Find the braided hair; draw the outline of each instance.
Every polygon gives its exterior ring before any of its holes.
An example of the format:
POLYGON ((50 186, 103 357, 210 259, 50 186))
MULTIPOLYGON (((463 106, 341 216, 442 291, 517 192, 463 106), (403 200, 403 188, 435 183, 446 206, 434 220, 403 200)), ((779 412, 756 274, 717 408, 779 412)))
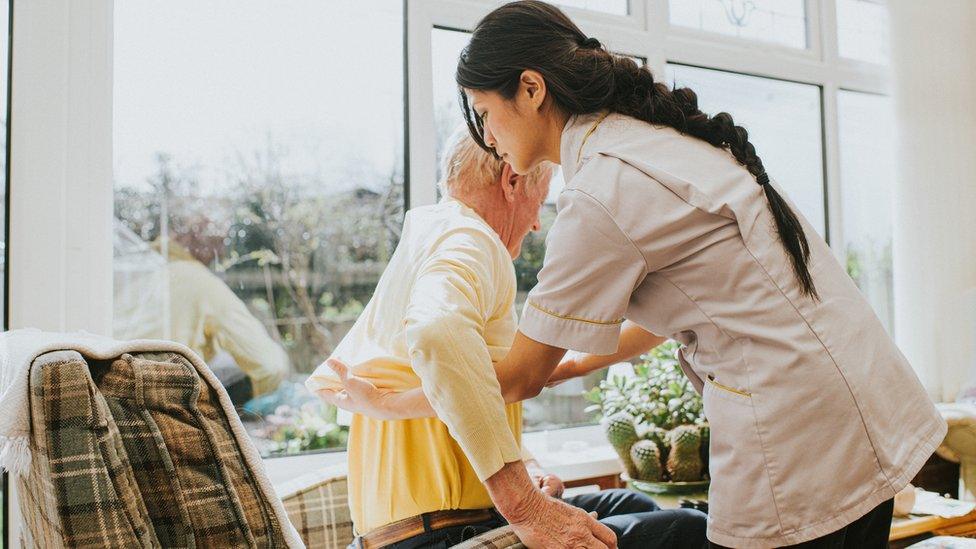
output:
POLYGON ((476 25, 469 44, 461 53, 456 74, 460 103, 472 137, 485 150, 495 153, 484 141, 482 122, 470 106, 464 89, 496 91, 507 100, 515 96, 523 70, 530 69, 538 71, 546 81, 548 93, 557 107, 571 115, 586 114, 606 110, 622 114, 657 125, 666 126, 729 151, 764 190, 780 239, 789 255, 794 272, 805 294, 819 299, 808 265, 810 249, 803 227, 789 205, 772 185, 746 129, 737 125, 728 113, 722 112, 711 116, 699 110, 697 95, 689 88, 670 88, 662 82, 657 82, 648 68, 640 66, 631 58, 612 55, 597 39, 587 36, 558 8, 537 0, 524 0, 503 5, 490 13, 476 25))

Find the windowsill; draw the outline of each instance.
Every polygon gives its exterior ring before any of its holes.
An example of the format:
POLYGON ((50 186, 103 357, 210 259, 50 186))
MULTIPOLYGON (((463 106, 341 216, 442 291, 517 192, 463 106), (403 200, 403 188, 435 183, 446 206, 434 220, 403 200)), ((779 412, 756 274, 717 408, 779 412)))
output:
MULTIPOLYGON (((586 426, 528 433, 523 435, 523 444, 547 470, 566 481, 571 481, 620 473, 621 469, 615 453, 605 438, 600 426, 586 426)), ((346 451, 265 459, 264 463, 267 474, 279 497, 286 497, 320 480, 346 474, 348 470, 346 451)))
POLYGON ((523 435, 523 444, 549 472, 555 474, 565 481, 571 481, 593 477, 617 474, 622 472, 618 459, 599 425, 527 433, 523 435))

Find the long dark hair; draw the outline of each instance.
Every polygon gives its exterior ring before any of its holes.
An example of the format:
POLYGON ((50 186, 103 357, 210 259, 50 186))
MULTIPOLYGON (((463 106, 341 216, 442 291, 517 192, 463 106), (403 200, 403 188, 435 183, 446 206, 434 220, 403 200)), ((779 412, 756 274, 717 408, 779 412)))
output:
POLYGON ((656 82, 648 68, 639 66, 631 58, 611 55, 598 40, 588 37, 559 9, 541 1, 527 0, 506 4, 494 10, 478 23, 467 46, 460 55, 456 75, 462 109, 473 139, 485 150, 495 153, 484 141, 481 120, 470 107, 464 89, 495 91, 508 100, 515 96, 523 70, 537 70, 545 79, 549 96, 558 108, 570 115, 585 114, 606 110, 630 116, 657 125, 663 125, 730 151, 734 158, 752 174, 763 188, 781 240, 791 259, 793 269, 805 293, 815 299, 819 297, 807 265, 810 251, 802 225, 787 203, 770 183, 762 162, 749 140, 746 129, 735 124, 731 116, 724 112, 710 116, 699 110, 696 94, 689 88, 669 89, 664 83, 656 82))

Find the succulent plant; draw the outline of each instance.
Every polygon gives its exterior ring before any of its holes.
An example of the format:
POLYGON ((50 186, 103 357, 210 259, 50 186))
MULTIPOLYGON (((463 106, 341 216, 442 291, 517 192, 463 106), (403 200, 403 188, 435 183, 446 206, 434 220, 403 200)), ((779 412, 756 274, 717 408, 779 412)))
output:
POLYGON ((679 344, 670 340, 641 357, 641 361, 634 366, 634 376, 613 376, 588 392, 586 396, 593 404, 587 410, 602 413, 605 432, 630 477, 638 480, 683 482, 707 479, 708 445, 710 431, 703 415, 701 398, 680 368, 676 355, 679 344))
POLYGON ((626 412, 633 416, 638 424, 656 426, 668 431, 680 425, 704 423, 701 398, 680 368, 676 355, 679 344, 673 340, 661 345, 642 356, 640 362, 634 365, 634 377, 614 376, 603 381, 586 394, 587 399, 593 403, 587 410, 608 417, 618 412, 626 412))
POLYGON ((701 435, 697 426, 690 425, 678 426, 669 432, 670 450, 668 455, 666 468, 671 480, 677 482, 697 481, 701 479, 703 466, 699 451, 701 446, 701 435))
POLYGON ((631 448, 639 439, 633 417, 624 412, 619 412, 611 416, 603 419, 602 424, 607 438, 616 452, 627 473, 631 478, 635 478, 638 473, 631 458, 631 448))
POLYGON ((630 453, 630 457, 633 462, 636 473, 636 477, 638 480, 655 482, 663 480, 663 470, 661 460, 661 453, 656 443, 649 440, 639 440, 632 447, 630 453))

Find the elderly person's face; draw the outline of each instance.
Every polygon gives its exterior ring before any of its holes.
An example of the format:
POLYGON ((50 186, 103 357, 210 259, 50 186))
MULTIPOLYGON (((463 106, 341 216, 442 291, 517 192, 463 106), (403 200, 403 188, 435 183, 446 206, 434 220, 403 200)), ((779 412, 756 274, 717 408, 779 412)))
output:
POLYGON ((442 180, 440 184, 443 192, 473 208, 495 231, 508 250, 514 260, 520 253, 523 240, 529 232, 540 228, 540 209, 548 193, 553 168, 551 164, 544 163, 522 175, 517 174, 510 165, 495 158, 483 150, 474 142, 465 126, 459 126, 448 140, 442 162, 442 180))
POLYGON ((506 212, 510 220, 509 231, 499 231, 500 235, 514 261, 520 254, 523 241, 530 231, 537 231, 541 229, 540 211, 548 194, 552 170, 548 167, 540 168, 529 176, 515 176, 514 172, 507 164, 502 176, 503 186, 507 172, 514 176, 515 182, 511 183, 514 196, 512 200, 506 202, 506 212))
MULTIPOLYGON (((539 167, 525 176, 517 175, 508 164, 504 164, 496 181, 482 181, 469 185, 460 185, 451 191, 451 195, 473 208, 496 232, 514 260, 519 256, 524 239, 529 232, 540 229, 540 209, 548 193, 552 169, 548 166, 539 167)), ((462 177, 487 177, 486 173, 473 170, 462 170, 462 177)), ((484 154, 478 149, 478 154, 484 154)))

